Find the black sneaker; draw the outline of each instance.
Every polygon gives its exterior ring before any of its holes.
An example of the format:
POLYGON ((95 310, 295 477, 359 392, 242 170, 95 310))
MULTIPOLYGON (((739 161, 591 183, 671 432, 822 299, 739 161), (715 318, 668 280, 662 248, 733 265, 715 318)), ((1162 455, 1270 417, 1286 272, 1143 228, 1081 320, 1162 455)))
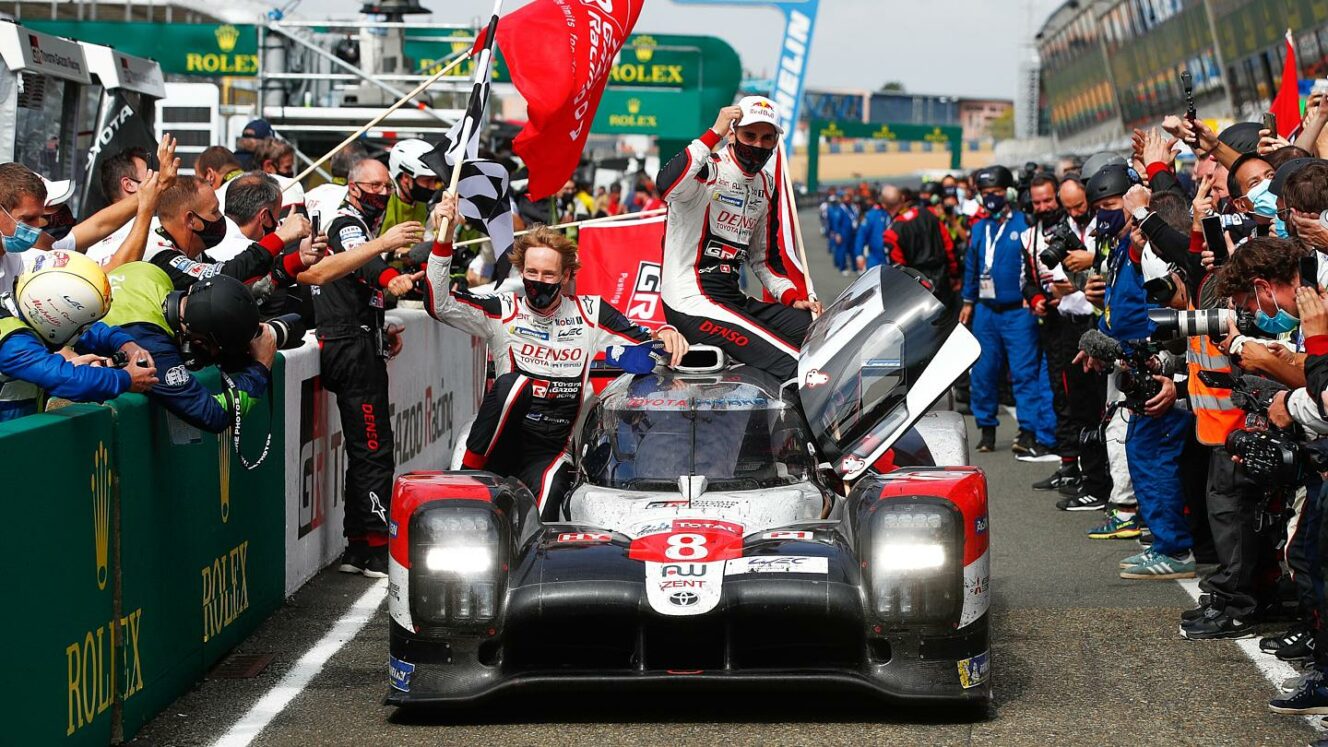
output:
POLYGON ((1274 654, 1285 647, 1291 645, 1302 637, 1308 635, 1309 631, 1303 627, 1297 626, 1281 634, 1261 638, 1259 642, 1259 648, 1261 652, 1268 654, 1274 654))
POLYGON ((350 542, 343 553, 338 568, 339 572, 356 574, 361 573, 365 567, 370 549, 366 543, 360 542, 350 542))
POLYGON ((1291 661, 1310 658, 1314 656, 1314 636, 1312 632, 1305 630, 1300 632, 1298 638, 1289 644, 1282 647, 1276 651, 1275 656, 1281 661, 1291 661))
POLYGON ((1060 456, 1050 447, 1034 442, 1022 453, 1016 453, 1016 460, 1027 462, 1055 462, 1060 460, 1060 456))
POLYGON ((978 444, 976 450, 983 453, 992 452, 995 450, 995 437, 996 427, 982 427, 982 434, 978 444))
POLYGON ((1072 461, 1062 465, 1057 471, 1047 478, 1031 485, 1034 490, 1050 491, 1054 490, 1071 481, 1078 483, 1081 479, 1078 465, 1072 461))
POLYGON ((369 547, 361 573, 368 578, 386 578, 388 574, 388 545, 369 547))
POLYGON ((1145 526, 1141 528, 1141 532, 1138 538, 1138 541, 1141 546, 1145 547, 1152 546, 1154 539, 1152 531, 1145 526))
POLYGON ((1082 475, 1073 479, 1069 479, 1063 482, 1057 489, 1062 496, 1071 497, 1076 497, 1082 490, 1083 482, 1082 475))
POLYGON ((1205 603, 1201 603, 1200 606, 1183 611, 1181 614, 1182 625, 1201 618, 1205 616, 1210 607, 1205 603))
POLYGON ((1018 455, 1026 453, 1030 450, 1030 448, 1036 446, 1035 436, 1030 432, 1021 430, 1011 445, 1011 451, 1018 455))
POLYGON ((1309 677, 1300 688, 1291 694, 1275 698, 1269 702, 1269 709, 1275 713, 1289 715, 1328 715, 1328 687, 1321 677, 1309 677))
POLYGON ((1101 510, 1105 508, 1107 504, 1107 499, 1103 497, 1096 497, 1085 492, 1081 492, 1075 496, 1064 498, 1057 502, 1056 507, 1061 510, 1068 511, 1086 511, 1101 510))
POLYGON ((1210 607, 1203 616, 1181 624, 1180 629, 1181 636, 1188 640, 1225 640, 1253 638, 1253 625, 1245 621, 1228 615, 1222 610, 1210 607))

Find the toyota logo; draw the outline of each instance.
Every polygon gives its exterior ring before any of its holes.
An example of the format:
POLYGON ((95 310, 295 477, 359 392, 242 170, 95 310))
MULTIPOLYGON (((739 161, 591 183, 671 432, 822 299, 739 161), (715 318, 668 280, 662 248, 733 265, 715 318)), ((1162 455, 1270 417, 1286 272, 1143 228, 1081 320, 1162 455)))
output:
POLYGON ((670 603, 676 606, 685 607, 695 605, 699 600, 698 595, 692 592, 680 591, 672 594, 669 598, 670 603))

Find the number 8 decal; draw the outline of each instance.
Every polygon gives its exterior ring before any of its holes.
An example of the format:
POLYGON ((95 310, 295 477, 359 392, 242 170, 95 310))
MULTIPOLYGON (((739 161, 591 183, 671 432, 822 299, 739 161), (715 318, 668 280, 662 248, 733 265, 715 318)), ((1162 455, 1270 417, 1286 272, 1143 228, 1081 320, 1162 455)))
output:
POLYGON ((664 553, 667 558, 674 560, 701 560, 709 555, 709 550, 706 546, 707 538, 699 534, 686 533, 670 535, 667 540, 667 547, 664 553))

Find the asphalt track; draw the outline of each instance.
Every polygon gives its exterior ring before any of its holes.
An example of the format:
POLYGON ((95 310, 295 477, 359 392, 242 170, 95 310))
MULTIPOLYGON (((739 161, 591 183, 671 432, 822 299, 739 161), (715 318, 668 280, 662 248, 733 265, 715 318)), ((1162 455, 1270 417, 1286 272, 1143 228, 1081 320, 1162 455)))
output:
MULTIPOLYGON (((384 603, 343 647, 325 640, 320 650, 332 655, 303 688, 277 689, 302 659, 376 582, 326 570, 286 603, 237 653, 275 652, 275 660, 261 675, 247 680, 209 679, 167 709, 135 738, 134 745, 210 745, 229 733, 262 698, 272 718, 250 743, 257 745, 554 744, 978 744, 991 745, 1098 744, 1297 745, 1317 736, 1308 719, 1269 714, 1265 702, 1277 691, 1235 642, 1186 642, 1177 635, 1178 614, 1193 603, 1175 581, 1127 581, 1117 578, 1116 561, 1139 550, 1134 541, 1092 541, 1083 534, 1101 514, 1057 512, 1054 495, 1028 489, 1056 465, 1018 463, 1007 450, 1015 429, 1007 416, 1001 426, 996 453, 974 455, 989 477, 993 564, 992 642, 995 704, 988 719, 973 721, 950 713, 899 708, 820 695, 752 693, 740 696, 540 696, 502 702, 475 713, 402 718, 381 703, 386 689, 387 616, 384 603)), ((848 283, 835 272, 819 240, 810 235, 812 271, 822 297, 832 297, 848 283)), ((802 224, 814 235, 817 218, 805 211, 802 224)))

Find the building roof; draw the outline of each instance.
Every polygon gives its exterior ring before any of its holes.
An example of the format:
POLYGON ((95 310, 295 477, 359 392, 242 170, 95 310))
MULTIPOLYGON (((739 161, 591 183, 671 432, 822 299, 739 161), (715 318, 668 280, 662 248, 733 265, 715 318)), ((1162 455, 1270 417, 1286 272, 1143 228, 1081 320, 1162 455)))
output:
POLYGON ((19 0, 4 4, 5 12, 21 24, 24 19, 75 21, 80 20, 130 21, 201 23, 255 23, 266 17, 272 6, 253 0, 227 0, 223 3, 193 3, 173 0, 64 0, 57 2, 47 0, 19 0))

